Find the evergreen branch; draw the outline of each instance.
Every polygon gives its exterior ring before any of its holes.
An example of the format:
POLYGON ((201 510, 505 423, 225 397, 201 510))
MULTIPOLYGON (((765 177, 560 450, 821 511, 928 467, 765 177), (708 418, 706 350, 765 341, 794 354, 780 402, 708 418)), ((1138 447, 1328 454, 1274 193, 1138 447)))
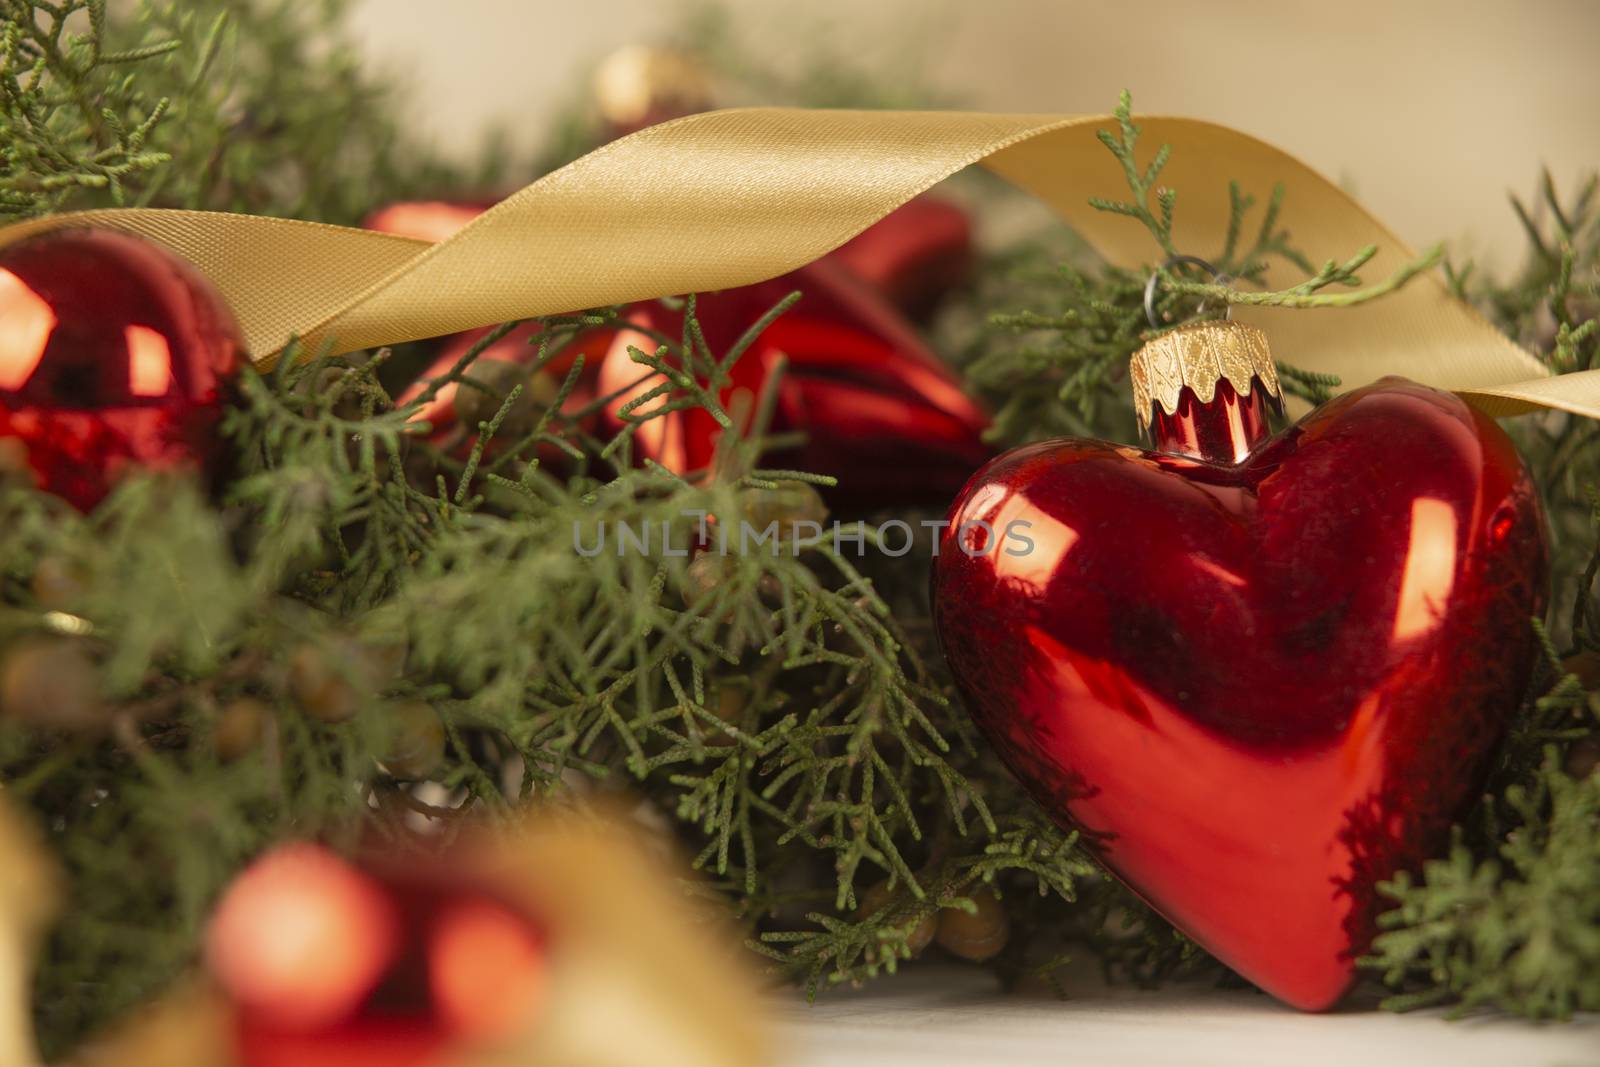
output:
POLYGON ((1428 862, 1419 880, 1403 872, 1379 888, 1398 904, 1382 918, 1383 929, 1364 964, 1380 970, 1390 984, 1402 984, 1414 976, 1423 980, 1422 988, 1392 995, 1385 1005, 1398 1011, 1447 1001, 1456 1003, 1457 1014, 1490 1006, 1534 1018, 1569 1018, 1573 1012, 1600 1009, 1600 857, 1600 775, 1575 781, 1564 774, 1554 748, 1529 787, 1514 786, 1505 794, 1505 808, 1515 821, 1493 858, 1477 858, 1459 840, 1446 857, 1428 862))
POLYGON ((1130 201, 1115 201, 1092 197, 1088 203, 1100 210, 1132 217, 1143 223, 1169 258, 1179 255, 1172 242, 1171 226, 1176 191, 1158 187, 1155 183, 1170 156, 1171 147, 1163 144, 1142 171, 1137 160, 1137 144, 1142 129, 1132 120, 1130 92, 1123 90, 1114 113, 1118 131, 1099 130, 1096 135, 1121 165, 1132 197, 1130 201), (1156 197, 1159 216, 1148 206, 1152 195, 1156 197))
POLYGON ((1195 282, 1175 277, 1163 268, 1160 272, 1164 283, 1175 293, 1225 304, 1301 308, 1326 308, 1354 306, 1384 297, 1400 289, 1410 281, 1439 263, 1443 254, 1442 246, 1436 245, 1417 258, 1404 264, 1382 282, 1349 293, 1326 294, 1319 290, 1334 285, 1356 286, 1361 282, 1355 271, 1376 253, 1376 246, 1368 246, 1343 264, 1329 261, 1311 278, 1288 289, 1266 292, 1243 290, 1224 284, 1195 282))

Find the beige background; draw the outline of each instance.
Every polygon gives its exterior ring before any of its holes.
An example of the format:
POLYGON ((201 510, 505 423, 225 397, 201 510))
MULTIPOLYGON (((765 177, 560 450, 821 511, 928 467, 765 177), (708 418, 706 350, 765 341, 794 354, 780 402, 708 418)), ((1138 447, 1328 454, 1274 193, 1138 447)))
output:
MULTIPOLYGON (((1142 110, 1194 115, 1228 123, 1281 145, 1348 186, 1414 245, 1447 238, 1457 250, 1486 254, 1501 266, 1514 266, 1521 247, 1518 225, 1506 204, 1506 190, 1533 191, 1541 161, 1570 189, 1582 171, 1600 166, 1600 0, 1343 0, 1321 3, 1269 3, 1238 0, 809 0, 805 4, 734 0, 728 5, 753 38, 769 40, 772 63, 794 59, 792 41, 823 33, 873 67, 909 50, 924 56, 922 78, 983 109, 1030 111, 1105 111, 1125 85, 1142 110)), ((532 143, 545 115, 581 89, 579 72, 612 47, 646 40, 680 23, 681 3, 661 0, 358 0, 353 23, 376 63, 404 70, 417 96, 423 128, 440 142, 466 152, 488 124, 500 121, 532 143)))

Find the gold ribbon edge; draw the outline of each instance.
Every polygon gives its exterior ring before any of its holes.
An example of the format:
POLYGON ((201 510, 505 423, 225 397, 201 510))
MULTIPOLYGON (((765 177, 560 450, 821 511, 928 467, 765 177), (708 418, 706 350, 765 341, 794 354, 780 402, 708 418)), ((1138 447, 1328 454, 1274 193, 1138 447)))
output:
MULTIPOLYGON (((1052 207, 1109 262, 1133 268, 1158 254, 1153 241, 1136 221, 1090 209, 1089 197, 1127 198, 1121 170, 1094 135, 1111 116, 746 108, 697 114, 655 126, 603 146, 511 195, 451 238, 436 244, 346 227, 238 214, 131 208, 63 214, 0 228, 0 246, 63 227, 97 225, 142 235, 189 259, 211 278, 236 312, 258 364, 269 365, 296 336, 311 350, 327 341, 335 352, 371 348, 544 314, 749 284, 786 273, 828 252, 948 176, 978 162, 1052 207)), ((1349 389, 1391 372, 1454 391, 1493 416, 1551 408, 1600 418, 1600 370, 1554 376, 1449 291, 1435 272, 1378 302, 1339 310, 1242 309, 1238 317, 1269 330, 1276 350, 1297 366, 1339 375, 1349 389)), ((1295 239, 1313 261, 1343 257, 1365 243, 1381 248, 1368 269, 1380 275, 1412 256, 1402 241, 1333 183, 1282 150, 1225 126, 1181 117, 1139 116, 1150 150, 1164 141, 1174 148, 1163 179, 1180 194, 1174 238, 1180 248, 1202 250, 1219 244, 1227 226, 1227 180, 1262 191, 1281 181, 1295 239)))

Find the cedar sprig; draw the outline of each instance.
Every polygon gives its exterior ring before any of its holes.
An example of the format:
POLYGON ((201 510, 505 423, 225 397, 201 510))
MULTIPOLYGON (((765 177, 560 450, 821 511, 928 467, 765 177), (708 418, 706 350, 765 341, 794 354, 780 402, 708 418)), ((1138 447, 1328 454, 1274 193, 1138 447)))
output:
POLYGON ((1419 879, 1404 871, 1379 888, 1398 905, 1384 916, 1367 965, 1380 970, 1389 983, 1402 986, 1415 977, 1416 988, 1390 996, 1385 1005, 1398 1011, 1451 1002, 1457 1015, 1488 1006, 1538 1019, 1568 1018, 1576 1011, 1600 1010, 1600 856, 1600 774, 1574 780, 1562 772, 1560 755, 1553 746, 1532 782, 1508 789, 1501 804, 1507 828, 1497 848, 1485 858, 1458 840, 1445 857, 1427 862, 1419 879))
MULTIPOLYGON (((1600 571, 1600 495, 1592 483, 1600 458, 1600 436, 1591 422, 1562 414, 1519 420, 1510 426, 1536 477, 1551 525, 1555 600, 1549 625, 1533 620, 1543 652, 1538 676, 1497 757, 1485 801, 1464 822, 1448 855, 1393 880, 1386 890, 1396 902, 1366 963, 1400 990, 1387 1003, 1396 1010, 1444 1002, 1461 1011, 1492 1008, 1537 1018, 1562 1017, 1594 1005, 1600 993, 1600 891, 1594 844, 1600 837, 1600 778, 1592 756, 1600 740, 1600 693, 1592 664, 1600 642, 1594 583, 1600 571)), ((1521 274, 1501 286, 1477 274, 1470 262, 1450 271, 1454 287, 1489 311, 1506 331, 1528 343, 1555 370, 1579 369, 1594 361, 1600 233, 1592 178, 1582 183, 1577 197, 1565 202, 1546 172, 1535 210, 1512 199, 1529 235, 1529 258, 1521 274)))
MULTIPOLYGON (((965 369, 970 383, 995 401, 996 413, 990 438, 1005 443, 1063 435, 1124 437, 1131 427, 1122 384, 1128 357, 1155 332, 1198 316, 1217 316, 1230 304, 1303 308, 1351 306, 1382 298, 1438 264, 1443 252, 1438 246, 1407 262, 1382 281, 1363 287, 1360 271, 1377 253, 1376 247, 1365 247, 1343 261, 1331 260, 1316 268, 1295 245, 1283 220, 1284 187, 1273 188, 1247 248, 1243 239, 1256 198, 1231 182, 1229 220, 1223 246, 1211 261, 1219 277, 1203 277, 1193 264, 1155 265, 1140 271, 1073 261, 1060 266, 1054 285, 1017 286, 1011 277, 1008 296, 1015 301, 1018 290, 1034 294, 1046 311, 991 313, 988 324, 1016 342, 979 341, 965 369), (1308 275, 1301 282, 1276 290, 1263 289, 1265 275, 1279 262, 1308 275), (1144 312, 1144 286, 1153 271, 1160 277, 1155 307, 1160 326, 1152 326, 1144 312)), ((1131 98, 1125 90, 1115 111, 1116 128, 1098 131, 1099 138, 1121 165, 1131 196, 1125 200, 1094 198, 1089 203, 1103 211, 1128 217, 1146 228, 1166 258, 1180 255, 1172 236, 1176 193, 1158 183, 1170 156, 1170 146, 1161 145, 1146 163, 1138 155, 1142 128, 1132 119, 1131 98)), ((1326 399, 1338 384, 1337 378, 1284 366, 1285 389, 1314 403, 1326 399)))
POLYGON ((66 0, 51 4, 6 0, 0 4, 0 144, 0 218, 56 209, 80 192, 101 191, 115 204, 126 202, 126 183, 170 160, 170 154, 146 146, 170 103, 166 96, 148 101, 115 73, 124 65, 152 61, 182 47, 178 40, 156 40, 122 51, 106 51, 106 0, 66 0))
MULTIPOLYGON (((1168 258, 1181 254, 1172 241, 1173 214, 1177 195, 1176 190, 1158 184, 1159 177, 1171 155, 1171 145, 1161 145, 1146 165, 1141 166, 1137 155, 1138 143, 1142 130, 1132 119, 1131 93, 1124 88, 1114 113, 1117 130, 1099 129, 1097 136, 1121 165, 1130 193, 1130 200, 1091 197, 1089 203, 1098 210, 1127 216, 1141 222, 1155 239, 1168 258)), ((1236 235, 1236 226, 1229 224, 1230 246, 1236 235)), ((1235 218, 1239 215, 1240 200, 1235 198, 1235 218)))
POLYGON ((287 4, 232 0, 146 0, 114 6, 103 0, 0 0, 0 219, 36 216, 46 212, 123 205, 252 211, 354 224, 376 204, 443 189, 487 185, 501 177, 487 161, 473 173, 441 162, 407 135, 396 92, 364 71, 358 51, 338 28, 348 0, 287 4))

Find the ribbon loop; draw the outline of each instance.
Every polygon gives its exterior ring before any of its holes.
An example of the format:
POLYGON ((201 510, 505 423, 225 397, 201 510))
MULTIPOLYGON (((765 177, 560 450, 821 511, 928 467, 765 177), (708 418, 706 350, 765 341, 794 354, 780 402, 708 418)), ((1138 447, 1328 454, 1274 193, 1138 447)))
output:
MULTIPOLYGON (((1088 198, 1125 196, 1120 167, 1094 136, 1110 117, 754 108, 703 113, 663 124, 611 143, 520 190, 454 236, 436 245, 368 231, 251 216, 153 209, 114 209, 36 219, 0 230, 0 245, 64 226, 99 225, 143 235, 189 259, 211 277, 236 311, 258 364, 270 364, 294 337, 348 351, 430 337, 514 319, 752 283, 785 273, 830 251, 908 200, 968 165, 980 163, 1052 206, 1110 262, 1133 268, 1161 254, 1143 228, 1129 219, 1091 209, 1088 198)), ((1339 310, 1239 309, 1237 317, 1268 330, 1278 353, 1299 367, 1339 375, 1348 389, 1392 373, 1456 391, 1495 416, 1551 407, 1600 418, 1600 370, 1557 377, 1448 292, 1431 273, 1381 301, 1339 310)), ((1142 117, 1148 142, 1173 145, 1164 177, 1180 194, 1174 238, 1179 247, 1200 252, 1222 245, 1228 219, 1228 180, 1259 191, 1281 182, 1297 242, 1314 261, 1342 257, 1369 243, 1380 249, 1367 268, 1379 277, 1410 259, 1410 249, 1338 187, 1277 148, 1226 127, 1188 118, 1142 117)), ((1290 284, 1280 266, 1272 284, 1290 284)))

